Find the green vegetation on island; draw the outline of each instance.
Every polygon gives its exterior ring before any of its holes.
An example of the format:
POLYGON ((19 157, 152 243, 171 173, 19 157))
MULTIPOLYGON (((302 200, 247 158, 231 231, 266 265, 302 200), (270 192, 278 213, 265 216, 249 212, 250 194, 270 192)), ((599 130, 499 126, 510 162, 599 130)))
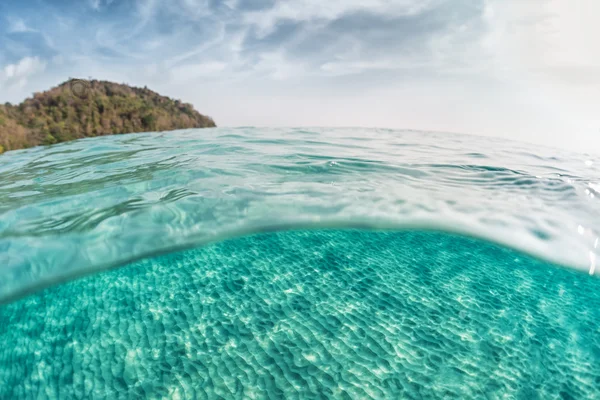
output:
POLYGON ((18 105, 7 103, 0 106, 0 153, 5 151, 57 143, 86 137, 152 131, 166 131, 178 129, 216 127, 212 119, 197 112, 192 105, 160 95, 146 88, 140 88, 104 81, 93 80, 89 81, 70 80, 45 92, 35 94, 18 105))

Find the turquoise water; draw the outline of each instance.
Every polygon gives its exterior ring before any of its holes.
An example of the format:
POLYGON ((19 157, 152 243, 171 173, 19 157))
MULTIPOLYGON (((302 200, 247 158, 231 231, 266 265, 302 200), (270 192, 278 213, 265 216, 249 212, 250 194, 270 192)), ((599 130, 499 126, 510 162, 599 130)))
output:
POLYGON ((396 399, 444 398, 591 399, 600 397, 600 281, 485 242, 434 232, 373 232, 336 230, 270 233, 226 241, 206 247, 140 261, 118 269, 55 287, 0 308, 0 383, 0 398, 149 398, 303 399, 312 398, 396 399))
POLYGON ((499 140, 461 135, 407 131, 351 129, 218 129, 103 137, 2 154, 0 162, 0 398, 344 398, 600 398, 600 273, 596 265, 600 220, 600 159, 596 156, 499 140))

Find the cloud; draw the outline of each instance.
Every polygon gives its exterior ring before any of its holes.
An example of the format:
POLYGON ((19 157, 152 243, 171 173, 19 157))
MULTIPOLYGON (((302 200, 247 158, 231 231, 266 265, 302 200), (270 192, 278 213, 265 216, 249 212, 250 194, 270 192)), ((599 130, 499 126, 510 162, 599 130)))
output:
POLYGON ((31 77, 44 71, 46 67, 46 63, 38 58, 36 57, 25 57, 15 64, 6 65, 0 72, 0 85, 5 86, 3 85, 9 86, 16 85, 23 87, 27 84, 27 80, 31 77))
POLYGON ((113 3, 119 0, 89 0, 90 7, 95 10, 98 11, 102 9, 103 7, 107 7, 111 5, 113 3))
POLYGON ((499 52, 503 59, 510 59, 519 63, 521 67, 537 71, 546 68, 559 68, 573 66, 600 66, 600 52, 596 51, 597 42, 594 38, 600 37, 600 27, 594 20, 600 13, 600 3, 592 0, 582 0, 575 6, 561 0, 540 0, 539 2, 510 0, 508 1, 492 0, 487 3, 486 22, 490 28, 487 45, 499 52))
POLYGON ((8 32, 12 33, 33 32, 34 30, 28 26, 26 24, 24 20, 20 18, 17 18, 13 19, 8 19, 8 32))
POLYGON ((184 83, 192 81, 198 78, 213 78, 221 73, 227 67, 227 63, 217 62, 204 62, 206 63, 188 64, 177 67, 176 68, 167 70, 172 77, 172 81, 175 83, 184 83))
POLYGON ((73 8, 47 3, 49 17, 39 23, 39 36, 3 37, 14 45, 11 57, 37 56, 47 59, 58 56, 76 63, 86 59, 111 67, 115 64, 130 65, 133 74, 141 66, 162 63, 168 68, 184 68, 213 63, 228 63, 226 80, 232 74, 247 77, 254 71, 259 77, 268 74, 276 80, 305 76, 330 75, 335 68, 336 73, 381 69, 381 65, 396 64, 399 70, 412 65, 419 68, 423 63, 441 63, 460 46, 468 42, 482 13, 484 0, 451 2, 447 0, 354 0, 324 3, 316 0, 280 1, 271 0, 257 1, 232 0, 226 3, 209 0, 175 0, 168 2, 153 0, 133 0, 129 2, 110 0, 89 0, 87 10, 73 3, 73 8), (460 39, 456 26, 462 26, 466 31, 460 39), (25 52, 28 46, 32 53, 25 52))
POLYGON ((59 3, 37 0, 35 8, 33 0, 24 0, 22 8, 4 4, 0 9, 10 24, 0 39, 1 48, 0 63, 13 63, 27 56, 48 59, 60 55, 66 60, 96 60, 96 64, 129 64, 133 72, 142 64, 164 62, 170 68, 203 63, 228 63, 227 74, 238 72, 245 77, 250 70, 264 75, 267 62, 281 63, 281 67, 270 68, 273 78, 282 79, 281 69, 298 64, 307 76, 323 74, 364 71, 385 69, 434 68, 471 73, 477 64, 491 73, 525 66, 533 70, 549 69, 542 74, 549 75, 556 67, 556 77, 572 75, 564 72, 573 67, 594 68, 600 53, 588 51, 598 30, 590 19, 600 12, 591 0, 586 7, 566 7, 561 0, 520 1, 512 0, 349 0, 341 2, 264 0, 176 0, 165 2, 154 0, 89 0, 85 3, 67 0, 59 3), (588 22, 578 31, 574 28, 582 18, 588 22), (23 14, 30 20, 26 25, 23 14))
POLYGON ((342 75, 362 73, 362 72, 372 70, 393 70, 398 68, 398 64, 392 62, 382 61, 370 62, 366 61, 335 62, 328 62, 320 66, 320 69, 333 75, 342 75))
POLYGON ((0 25, 0 68, 4 75, 28 58, 44 66, 35 75, 38 79, 12 80, 13 90, 2 93, 14 100, 54 85, 70 76, 91 77, 148 86, 210 109, 201 111, 214 115, 220 124, 241 124, 298 123, 298 107, 312 111, 305 116, 307 124, 328 124, 345 120, 335 112, 339 107, 315 107, 326 99, 333 104, 345 105, 360 115, 360 124, 403 127, 402 121, 414 128, 433 126, 428 112, 438 116, 434 127, 447 126, 447 130, 519 135, 528 128, 533 141, 539 141, 551 131, 559 135, 559 129, 589 135, 589 128, 600 123, 595 104, 600 87, 600 52, 595 51, 595 38, 600 36, 600 29, 593 18, 600 14, 600 3, 595 0, 581 0, 576 8, 563 0, 352 0, 325 2, 318 0, 85 0, 23 0, 19 2, 0 2, 0 13, 8 23, 0 25), (376 92, 390 104, 404 104, 422 121, 404 113, 401 120, 376 104, 376 92), (244 98, 250 103, 240 110, 231 105, 231 98, 244 98), (276 103, 279 116, 257 109, 263 105, 271 107, 271 101, 276 103), (406 103, 408 95, 421 100, 406 103), (453 106, 460 107, 453 114, 446 111, 453 106), (479 109, 482 117, 473 115, 472 109, 479 109))
POLYGON ((468 7, 454 5, 435 8, 398 16, 383 15, 367 12, 346 14, 320 28, 290 47, 297 57, 311 56, 322 64, 330 62, 347 62, 367 68, 371 64, 376 72, 382 64, 389 65, 393 64, 401 71, 410 66, 421 67, 425 64, 434 67, 444 67, 441 63, 448 63, 451 55, 460 53, 463 47, 472 42, 479 35, 473 35, 478 29, 477 19, 481 14, 481 8, 476 6, 476 2, 472 2, 468 7), (469 30, 470 36, 456 29, 459 25, 469 30), (444 49, 444 41, 451 43, 444 49))
POLYGON ((268 11, 262 10, 249 13, 244 16, 245 23, 258 27, 259 36, 265 36, 272 32, 279 22, 283 20, 304 21, 312 22, 317 21, 334 21, 347 14, 365 12, 380 15, 408 16, 416 14, 443 2, 439 0, 424 0, 420 1, 406 0, 349 0, 341 2, 323 2, 319 0, 298 0, 293 2, 283 1, 276 2, 268 11))

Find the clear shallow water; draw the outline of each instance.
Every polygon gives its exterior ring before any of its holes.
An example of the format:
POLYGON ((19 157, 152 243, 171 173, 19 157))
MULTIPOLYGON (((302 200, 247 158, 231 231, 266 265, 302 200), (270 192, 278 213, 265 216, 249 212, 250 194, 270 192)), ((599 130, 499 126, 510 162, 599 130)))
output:
POLYGON ((600 160, 593 156, 469 136, 386 130, 342 129, 293 130, 244 128, 199 130, 104 137, 3 154, 0 158, 0 303, 0 398, 9 398, 283 398, 600 398, 600 282, 596 265, 599 231, 600 160))
POLYGON ((0 398, 215 398, 238 399, 385 398, 600 399, 600 280, 483 241, 435 232, 380 232, 332 230, 269 233, 225 241, 205 247, 144 260, 117 269, 56 286, 0 308, 0 398))
POLYGON ((400 229, 433 229, 457 232, 497 242, 563 265, 595 274, 600 220, 600 160, 596 157, 500 140, 470 136, 403 131, 352 129, 219 129, 140 134, 96 138, 4 154, 0 158, 0 300, 6 301, 65 279, 115 266, 144 257, 260 231, 295 228, 350 227, 400 229))

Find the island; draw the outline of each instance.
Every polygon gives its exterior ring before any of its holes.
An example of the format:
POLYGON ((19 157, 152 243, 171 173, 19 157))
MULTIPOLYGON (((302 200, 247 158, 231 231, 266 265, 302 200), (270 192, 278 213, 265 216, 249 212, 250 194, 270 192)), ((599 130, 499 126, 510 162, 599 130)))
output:
POLYGON ((196 111, 192 105, 163 96, 145 87, 141 88, 106 81, 70 79, 45 92, 37 93, 17 105, 6 103, 0 106, 0 153, 7 151, 42 145, 48 145, 88 137, 139 132, 167 131, 180 129, 217 127, 213 119, 196 111))

